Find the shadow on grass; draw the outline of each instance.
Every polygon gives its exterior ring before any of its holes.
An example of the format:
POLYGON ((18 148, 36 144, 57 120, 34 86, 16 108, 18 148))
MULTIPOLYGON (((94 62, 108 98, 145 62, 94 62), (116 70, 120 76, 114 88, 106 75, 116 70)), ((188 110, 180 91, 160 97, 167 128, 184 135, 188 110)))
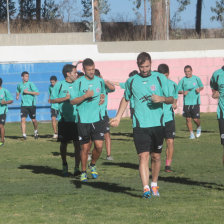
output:
MULTIPOLYGON (((209 130, 210 131, 206 130, 203 130, 200 132, 205 133, 217 133, 217 131, 213 131, 209 130)), ((181 129, 178 131, 183 131, 189 133, 189 130, 187 129, 181 129)))
POLYGON ((213 183, 200 181, 195 181, 188 178, 182 177, 173 177, 175 176, 167 177, 161 177, 160 175, 159 180, 166 182, 175 183, 181 184, 188 185, 198 186, 210 189, 214 189, 220 191, 224 191, 224 185, 220 184, 213 183))
POLYGON ((105 162, 101 165, 114 166, 118 166, 124 168, 128 168, 138 170, 139 166, 138 164, 128 163, 121 163, 109 162, 105 162))
POLYGON ((114 133, 110 133, 112 137, 113 136, 122 136, 129 137, 133 137, 133 133, 125 133, 121 132, 118 132, 114 133))
MULTIPOLYGON (((58 152, 51 152, 53 156, 59 156, 62 155, 58 152)), ((74 153, 67 152, 66 155, 71 157, 75 157, 74 154, 74 153)))
POLYGON ((133 197, 140 198, 141 198, 141 195, 137 195, 130 192, 128 191, 134 191, 135 189, 128 187, 124 187, 119 185, 115 183, 101 182, 81 182, 78 180, 72 180, 71 183, 73 183, 76 187, 77 188, 81 188, 82 186, 83 185, 88 186, 99 189, 104 190, 109 192, 118 193, 126 194, 133 197))
POLYGON ((5 138, 12 139, 19 139, 23 140, 23 137, 21 136, 5 136, 5 138))
MULTIPOLYGON (((39 174, 54 175, 62 177, 62 171, 58 169, 52 168, 48 166, 44 166, 32 165, 21 165, 21 166, 17 168, 22 169, 30 170, 35 174, 39 174)), ((69 175, 69 176, 73 176, 70 172, 69 175)))

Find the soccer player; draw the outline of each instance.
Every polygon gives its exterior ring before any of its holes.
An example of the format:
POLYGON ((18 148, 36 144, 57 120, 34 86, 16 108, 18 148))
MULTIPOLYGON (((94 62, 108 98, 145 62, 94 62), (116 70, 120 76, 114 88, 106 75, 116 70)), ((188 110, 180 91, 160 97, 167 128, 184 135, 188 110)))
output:
POLYGON ((215 71, 212 76, 210 80, 210 86, 212 90, 212 97, 215 99, 219 99, 218 103, 217 112, 217 116, 219 127, 221 142, 221 143, 223 146, 223 166, 224 164, 224 65, 222 68, 215 71))
POLYGON ((133 136, 136 149, 139 159, 139 171, 143 187, 143 198, 150 198, 152 193, 153 196, 160 197, 157 182, 160 170, 161 162, 161 154, 164 138, 163 103, 172 104, 174 98, 169 96, 168 85, 168 81, 165 76, 157 72, 151 71, 151 58, 149 54, 144 51, 137 56, 137 64, 141 73, 129 78, 126 82, 124 96, 121 101, 116 117, 109 122, 113 126, 118 126, 121 118, 128 104, 128 101, 133 97, 134 102, 133 127, 133 136), (151 192, 149 185, 149 160, 151 154, 152 172, 151 192))
POLYGON ((173 156, 174 148, 175 128, 175 122, 174 115, 175 117, 174 111, 177 107, 178 90, 177 85, 175 82, 169 79, 169 69, 168 65, 164 64, 160 64, 158 67, 158 72, 163 74, 167 77, 168 81, 169 92, 171 95, 171 92, 174 99, 174 103, 172 104, 164 104, 164 119, 165 125, 164 132, 165 130, 166 148, 166 159, 165 172, 172 172, 171 167, 172 160, 173 156))
POLYGON ((104 130, 102 118, 101 113, 101 108, 100 104, 102 104, 104 100, 103 99, 102 94, 105 95, 105 85, 104 80, 99 77, 95 76, 95 65, 92 59, 88 58, 83 61, 83 71, 85 75, 79 78, 75 83, 73 90, 74 90, 74 94, 71 95, 71 104, 77 105, 78 127, 79 140, 81 145, 81 160, 82 172, 80 180, 85 182, 87 179, 87 171, 86 173, 88 155, 91 145, 92 140, 95 146, 92 152, 92 159, 90 165, 91 172, 92 178, 96 179, 98 177, 98 173, 96 169, 96 163, 100 156, 102 151, 104 138, 104 130))
POLYGON ((22 82, 17 85, 16 99, 18 100, 19 98, 20 93, 21 95, 21 127, 24 141, 27 137, 26 132, 26 119, 28 115, 32 121, 34 128, 34 138, 37 139, 38 139, 38 126, 36 118, 36 96, 40 95, 39 94, 39 92, 37 88, 34 83, 29 81, 29 74, 27 71, 23 71, 21 75, 22 79, 22 82))
POLYGON ((8 104, 9 104, 13 103, 13 99, 9 91, 1 86, 3 82, 1 77, 0 80, 0 129, 1 139, 0 146, 2 146, 4 145, 5 137, 5 129, 4 127, 6 119, 6 115, 8 110, 8 104))
POLYGON ((203 85, 200 78, 192 74, 192 68, 190 65, 186 65, 184 68, 185 77, 180 80, 178 84, 178 92, 179 94, 183 94, 183 116, 186 117, 186 122, 188 129, 190 132, 190 139, 195 139, 195 136, 193 132, 192 122, 192 118, 193 120, 197 126, 196 137, 199 138, 201 134, 200 115, 200 93, 203 89, 203 85))
MULTIPOLYGON (((104 135, 106 147, 107 154, 106 159, 110 161, 114 159, 113 158, 111 155, 111 144, 110 129, 108 113, 107 109, 108 99, 108 93, 114 92, 115 90, 115 88, 113 84, 112 85, 110 81, 104 81, 105 83, 105 98, 104 102, 101 106, 101 116, 103 117, 104 127, 104 135)), ((99 70, 97 69, 95 69, 95 75, 101 78, 103 78, 99 70)))
MULTIPOLYGON (((56 119, 58 115, 58 103, 55 103, 51 104, 51 116, 52 126, 54 133, 52 138, 55 139, 59 138, 58 137, 57 130, 57 123, 56 119)), ((49 102, 50 104, 50 99, 53 87, 54 87, 57 82, 57 77, 55 76, 51 76, 50 79, 51 86, 50 84, 49 89, 49 102)))
POLYGON ((65 64, 62 71, 65 79, 57 82, 52 90, 51 97, 51 103, 58 103, 59 114, 58 123, 58 141, 60 141, 60 150, 62 162, 62 175, 65 177, 69 176, 67 159, 66 158, 67 149, 67 145, 69 141, 73 141, 73 143, 75 154, 75 160, 74 177, 80 174, 79 168, 80 160, 80 145, 78 141, 78 133, 76 121, 77 117, 76 108, 77 107, 70 104, 70 95, 74 85, 77 78, 76 67, 70 64, 65 64))

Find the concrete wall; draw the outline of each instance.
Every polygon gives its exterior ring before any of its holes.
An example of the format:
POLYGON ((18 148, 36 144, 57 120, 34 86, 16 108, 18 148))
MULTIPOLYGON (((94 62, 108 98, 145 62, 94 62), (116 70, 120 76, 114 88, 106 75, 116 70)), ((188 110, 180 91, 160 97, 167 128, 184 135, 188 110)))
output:
MULTIPOLYGON (((47 86, 49 75, 54 73, 60 76, 61 70, 64 63, 69 63, 89 57, 95 61, 97 67, 101 72, 105 79, 122 82, 126 80, 130 71, 137 69, 136 60, 138 53, 145 50, 151 54, 153 62, 152 69, 155 70, 160 63, 165 63, 169 65, 170 69, 170 78, 177 82, 184 76, 183 67, 189 63, 193 69, 193 74, 200 77, 205 87, 201 94, 202 103, 201 108, 201 112, 212 112, 216 111, 217 101, 212 99, 209 84, 210 77, 214 71, 224 65, 224 39, 218 39, 190 40, 154 41, 124 42, 112 42, 92 43, 92 33, 80 33, 78 34, 53 34, 7 35, 0 36, 0 76, 4 75, 4 83, 5 87, 9 86, 11 81, 6 77, 10 77, 14 80, 14 84, 20 81, 20 73, 25 69, 30 71, 31 75, 35 75, 35 81, 38 83, 46 82, 41 88, 45 97, 41 99, 41 105, 47 105, 45 101, 47 91, 42 88, 47 86), (45 70, 43 75, 41 68, 45 70)), ((118 87, 115 93, 110 94, 108 108, 113 111, 117 109, 121 98, 123 94, 123 90, 118 87)), ((181 96, 178 101, 178 106, 177 113, 181 113, 183 102, 181 96)))

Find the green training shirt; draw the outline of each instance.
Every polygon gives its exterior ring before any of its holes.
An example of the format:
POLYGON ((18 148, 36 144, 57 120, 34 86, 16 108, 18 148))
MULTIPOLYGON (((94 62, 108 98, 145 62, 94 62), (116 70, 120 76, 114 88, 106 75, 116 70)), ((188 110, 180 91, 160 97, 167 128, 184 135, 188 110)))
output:
POLYGON ((184 105, 200 105, 200 93, 197 93, 196 90, 198 88, 203 87, 203 85, 200 78, 194 75, 191 75, 193 76, 189 78, 185 77, 180 80, 178 84, 178 91, 188 91, 188 93, 185 97, 184 95, 183 98, 184 105))
MULTIPOLYGON (((58 110, 59 105, 57 104, 59 103, 52 103, 51 106, 52 109, 57 110, 58 110)), ((50 98, 51 96, 51 94, 54 86, 50 85, 48 90, 49 94, 50 98)))
POLYGON ((25 91, 26 89, 31 92, 39 92, 37 88, 33 82, 31 82, 29 81, 24 83, 22 82, 17 85, 17 93, 20 93, 21 97, 21 106, 35 106, 36 104, 36 97, 35 95, 27 94, 24 93, 24 89, 25 91))
POLYGON ((101 110, 101 106, 99 105, 100 99, 100 95, 103 94, 105 95, 105 84, 103 79, 96 76, 95 75, 93 79, 89 80, 84 76, 82 76, 75 82, 74 89, 74 94, 72 98, 70 99, 72 99, 83 96, 88 89, 93 90, 95 94, 91 97, 86 99, 81 103, 77 105, 77 110, 78 122, 83 123, 92 123, 100 121, 102 119, 101 110))
POLYGON ((1 88, 0 91, 0 115, 5 114, 7 113, 8 109, 8 105, 6 104, 1 104, 1 102, 2 100, 7 101, 13 100, 11 93, 6 89, 5 88, 1 88))
POLYGON ((210 87, 215 90, 219 92, 220 95, 219 98, 217 110, 217 118, 219 119, 223 119, 224 117, 224 70, 222 69, 218 69, 220 70, 215 71, 212 76, 210 80, 210 87))
MULTIPOLYGON (((74 105, 70 104, 70 100, 68 100, 58 104, 59 115, 58 120, 59 118, 59 121, 63 119, 66 122, 76 122, 76 116, 77 114, 76 109, 76 105, 72 106, 74 105)), ((51 95, 51 99, 63 98, 66 97, 67 93, 71 94, 73 90, 73 86, 75 85, 75 82, 68 82, 65 80, 61 81, 57 81, 57 82, 53 88, 52 91, 51 95)))
POLYGON ((108 103, 108 93, 111 93, 115 91, 116 90, 110 90, 105 84, 105 97, 104 102, 101 106, 100 104, 101 110, 101 116, 103 117, 108 115, 107 107, 108 103))
POLYGON ((168 86, 168 80, 164 75, 157 72, 152 71, 150 76, 144 77, 139 74, 129 78, 125 84, 125 91, 124 95, 125 99, 129 101, 133 97, 134 104, 133 127, 137 127, 146 128, 151 127, 164 126, 164 122, 163 117, 164 116, 163 109, 163 103, 152 103, 151 98, 152 94, 168 97, 170 96, 168 86))
MULTIPOLYGON (((130 108, 134 108, 134 101, 132 96, 129 103, 130 104, 130 108)), ((125 83, 119 83, 120 88, 125 89, 125 83)))
MULTIPOLYGON (((169 121, 174 120, 174 113, 173 109, 172 104, 165 104, 164 102, 164 122, 168 122, 169 121)), ((174 99, 178 99, 178 91, 177 84, 173 81, 169 79, 168 80, 168 84, 169 92, 174 99)))

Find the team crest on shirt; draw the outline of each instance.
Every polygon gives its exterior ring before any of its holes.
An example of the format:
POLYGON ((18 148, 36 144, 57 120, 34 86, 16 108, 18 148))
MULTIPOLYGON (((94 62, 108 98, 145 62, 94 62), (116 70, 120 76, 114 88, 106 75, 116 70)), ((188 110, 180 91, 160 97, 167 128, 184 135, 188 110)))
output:
POLYGON ((3 98, 5 96, 1 95, 0 97, 3 98))
POLYGON ((193 83, 194 86, 196 86, 196 83, 193 83))
POLYGON ((98 86, 96 89, 97 94, 98 93, 100 92, 100 88, 98 86))
POLYGON ((151 91, 155 91, 156 90, 156 86, 155 85, 151 85, 150 87, 151 91))

